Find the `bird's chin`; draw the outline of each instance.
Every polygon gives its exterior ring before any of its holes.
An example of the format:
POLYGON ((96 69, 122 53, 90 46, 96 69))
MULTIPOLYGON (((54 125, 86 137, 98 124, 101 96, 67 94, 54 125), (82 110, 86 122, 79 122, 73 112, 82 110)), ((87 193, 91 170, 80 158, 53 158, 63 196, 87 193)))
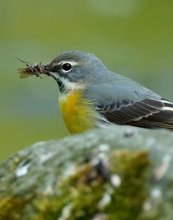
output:
POLYGON ((56 81, 59 80, 59 76, 58 78, 57 73, 53 72, 46 72, 45 74, 55 79, 56 81))

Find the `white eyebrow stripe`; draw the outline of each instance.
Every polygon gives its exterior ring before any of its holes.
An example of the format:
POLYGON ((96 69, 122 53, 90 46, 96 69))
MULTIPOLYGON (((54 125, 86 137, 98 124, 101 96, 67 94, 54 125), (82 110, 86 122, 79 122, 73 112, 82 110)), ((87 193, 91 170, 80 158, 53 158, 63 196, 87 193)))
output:
POLYGON ((59 63, 59 64, 63 65, 65 63, 69 63, 73 66, 78 65, 78 62, 69 60, 64 60, 59 63))

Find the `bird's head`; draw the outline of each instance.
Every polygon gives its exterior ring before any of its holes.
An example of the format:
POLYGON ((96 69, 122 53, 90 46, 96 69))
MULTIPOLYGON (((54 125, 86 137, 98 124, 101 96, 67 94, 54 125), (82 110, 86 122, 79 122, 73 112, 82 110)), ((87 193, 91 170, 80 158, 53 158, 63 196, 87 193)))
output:
POLYGON ((106 69, 103 63, 95 56, 91 54, 78 51, 68 51, 70 52, 65 52, 56 57, 51 63, 45 66, 45 70, 47 71, 48 75, 52 76, 57 82, 60 88, 60 92, 68 91, 77 87, 89 84, 93 84, 98 82, 103 78, 104 78, 106 71, 106 69))

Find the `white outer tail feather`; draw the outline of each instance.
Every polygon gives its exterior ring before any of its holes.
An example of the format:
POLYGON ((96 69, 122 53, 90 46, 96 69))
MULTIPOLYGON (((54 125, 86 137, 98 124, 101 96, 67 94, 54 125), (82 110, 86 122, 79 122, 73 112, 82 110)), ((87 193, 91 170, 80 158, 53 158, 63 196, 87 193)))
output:
POLYGON ((162 109, 162 111, 173 111, 173 103, 172 103, 168 101, 163 99, 164 100, 161 100, 164 105, 165 105, 162 109))

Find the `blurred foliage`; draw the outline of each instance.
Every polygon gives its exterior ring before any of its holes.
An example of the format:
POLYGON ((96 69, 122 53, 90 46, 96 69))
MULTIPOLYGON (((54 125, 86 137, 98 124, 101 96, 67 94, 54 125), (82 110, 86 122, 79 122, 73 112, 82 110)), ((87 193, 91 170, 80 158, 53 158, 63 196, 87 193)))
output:
POLYGON ((56 83, 49 79, 40 80, 33 77, 26 80, 20 80, 17 73, 17 69, 25 66, 17 60, 17 57, 32 63, 39 62, 48 62, 58 54, 63 51, 75 49, 87 51, 95 54, 102 59, 109 68, 115 71, 130 77, 140 82, 169 99, 173 99, 172 88, 173 76, 172 72, 173 64, 172 60, 173 58, 173 2, 168 0, 164 1, 148 0, 113 0, 87 0, 83 1, 53 0, 47 1, 35 0, 25 1, 19 0, 14 2, 9 0, 5 1, 0 0, 1 5, 0 12, 0 24, 1 28, 0 41, 0 61, 1 59, 0 71, 0 160, 4 159, 19 149, 34 142, 47 139, 63 137, 68 134, 60 116, 58 119, 57 101, 58 91, 56 83))

